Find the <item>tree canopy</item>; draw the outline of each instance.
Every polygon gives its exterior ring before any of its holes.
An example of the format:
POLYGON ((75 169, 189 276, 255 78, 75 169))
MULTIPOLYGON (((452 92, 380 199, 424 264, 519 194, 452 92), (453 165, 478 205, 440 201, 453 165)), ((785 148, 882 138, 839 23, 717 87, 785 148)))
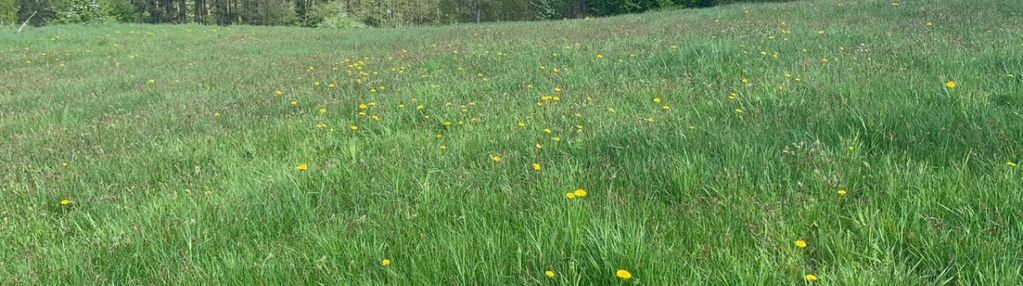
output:
POLYGON ((372 26, 377 27, 397 27, 417 25, 431 25, 467 22, 522 21, 589 17, 641 12, 660 9, 704 7, 733 2, 768 2, 781 0, 530 0, 516 1, 494 0, 0 0, 0 23, 13 23, 26 20, 35 12, 30 24, 111 22, 229 24, 266 25, 286 25, 339 28, 372 26))

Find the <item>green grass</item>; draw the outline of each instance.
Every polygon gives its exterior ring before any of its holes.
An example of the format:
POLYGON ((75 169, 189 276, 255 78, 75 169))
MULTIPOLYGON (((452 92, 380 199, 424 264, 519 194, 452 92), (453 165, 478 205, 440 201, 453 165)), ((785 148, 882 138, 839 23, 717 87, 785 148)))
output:
POLYGON ((288 28, 142 25, 55 26, 0 33, 0 283, 20 285, 87 284, 235 284, 553 285, 674 284, 761 285, 804 284, 804 274, 817 274, 821 285, 1015 285, 1023 283, 1023 169, 1010 167, 1023 159, 1023 2, 992 0, 841 1, 823 0, 777 4, 740 5, 585 20, 340 31, 288 28), (584 198, 568 199, 565 194, 582 187, 589 192, 584 198), (617 269, 628 269, 635 278, 619 282, 617 269), (805 249, 793 245, 799 238, 809 243, 805 249))

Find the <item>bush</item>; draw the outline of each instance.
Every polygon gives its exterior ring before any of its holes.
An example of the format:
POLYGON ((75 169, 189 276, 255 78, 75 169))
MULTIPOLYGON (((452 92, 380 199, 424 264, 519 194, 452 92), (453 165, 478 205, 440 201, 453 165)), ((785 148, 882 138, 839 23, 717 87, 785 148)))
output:
POLYGON ((313 24, 317 27, 324 28, 342 29, 345 28, 362 28, 367 26, 360 21, 348 15, 344 2, 340 1, 335 1, 333 2, 317 3, 308 14, 308 24, 313 24))
POLYGON ((66 9, 57 13, 57 18, 54 20, 58 23, 72 24, 79 23, 93 23, 114 22, 116 19, 107 15, 102 6, 98 0, 70 0, 66 9))

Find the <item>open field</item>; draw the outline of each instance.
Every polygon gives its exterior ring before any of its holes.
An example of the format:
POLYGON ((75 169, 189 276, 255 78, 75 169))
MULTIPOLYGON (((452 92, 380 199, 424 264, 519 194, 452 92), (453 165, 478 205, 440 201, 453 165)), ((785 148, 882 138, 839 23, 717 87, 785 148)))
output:
POLYGON ((582 20, 390 29, 326 30, 297 28, 137 25, 52 26, 0 33, 0 283, 19 285, 89 284, 380 285, 673 285, 678 284, 755 285, 1018 285, 1023 283, 1023 157, 1023 1, 978 0, 822 1, 743 5, 582 20), (615 277, 619 269, 629 271, 631 279, 615 277))

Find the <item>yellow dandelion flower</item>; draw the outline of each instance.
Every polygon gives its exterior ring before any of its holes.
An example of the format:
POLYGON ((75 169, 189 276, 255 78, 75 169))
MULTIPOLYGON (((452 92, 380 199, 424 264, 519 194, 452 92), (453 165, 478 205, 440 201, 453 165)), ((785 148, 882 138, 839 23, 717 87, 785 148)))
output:
POLYGON ((502 161, 502 157, 499 155, 492 155, 491 159, 495 162, 500 162, 502 161))
POLYGON ((953 89, 957 87, 957 83, 953 81, 947 81, 945 85, 947 89, 953 89))
POLYGON ((559 87, 555 87, 554 90, 555 93, 561 93, 562 91, 563 90, 559 87))
POLYGON ((551 140, 555 142, 560 142, 561 138, 558 136, 554 136, 556 137, 552 137, 551 140))
POLYGON ((535 146, 536 149, 539 150, 543 148, 542 144, 538 143, 536 143, 535 146))
POLYGON ((443 144, 442 144, 438 147, 442 150, 446 150, 447 148, 447 146, 443 144))
POLYGON ((620 269, 616 271, 616 277, 623 280, 628 280, 632 278, 633 277, 631 273, 627 270, 623 269, 620 269))
POLYGON ((419 110, 424 110, 425 108, 425 106, 421 104, 417 106, 416 109, 419 110))
POLYGON ((539 163, 533 163, 532 165, 532 169, 537 172, 540 172, 542 169, 542 165, 539 163))
POLYGON ((794 243, 797 248, 806 248, 808 245, 806 241, 801 239, 797 240, 794 243))
POLYGON ((549 270, 545 272, 545 276, 549 278, 555 278, 556 274, 554 271, 549 270))
POLYGON ((649 117, 645 120, 650 123, 655 123, 656 121, 657 120, 653 117, 649 117))
POLYGON ((1013 168, 1017 168, 1018 166, 1017 164, 1011 161, 1007 162, 1008 167, 1013 168))
POLYGON ((736 108, 735 111, 735 113, 739 114, 743 114, 745 112, 743 108, 736 108))
POLYGON ((212 115, 214 115, 214 117, 218 118, 222 115, 221 114, 220 112, 216 112, 212 115))
POLYGON ((527 125, 523 122, 518 122, 517 124, 518 128, 525 128, 526 126, 527 125))
POLYGON ((840 188, 837 190, 837 194, 840 196, 844 196, 847 195, 847 192, 845 188, 840 188))
POLYGON ((68 199, 64 199, 60 201, 60 204, 64 206, 67 206, 71 204, 72 202, 72 201, 68 199))
POLYGON ((598 53, 596 56, 597 59, 603 59, 604 57, 604 55, 598 53))
POLYGON ((326 114, 328 110, 325 108, 320 108, 319 111, 322 114, 326 114))
POLYGON ((576 198, 575 194, 573 192, 569 192, 565 194, 566 198, 571 199, 572 199, 576 198))
POLYGON ((281 90, 276 90, 275 93, 276 96, 281 96, 283 95, 283 91, 281 90))
POLYGON ((671 106, 665 105, 663 107, 662 105, 662 110, 665 111, 670 111, 671 108, 669 107, 671 106))
POLYGON ((297 107, 298 103, 298 101, 296 100, 292 100, 290 103, 291 106, 296 107, 297 107))
POLYGON ((381 265, 384 267, 387 267, 391 265, 392 261, 389 259, 384 259, 381 261, 381 265))
POLYGON ((553 130, 550 128, 545 128, 543 131, 544 133, 549 134, 553 133, 553 130))
POLYGON ((354 124, 353 123, 350 127, 351 130, 353 131, 357 131, 359 130, 359 126, 358 126, 354 124))
POLYGON ((812 274, 806 274, 805 277, 804 277, 807 282, 814 282, 818 280, 818 278, 816 275, 812 274))
POLYGON ((587 192, 584 188, 580 188, 576 190, 572 193, 577 197, 582 198, 587 196, 588 193, 587 192))
POLYGON ((309 167, 308 164, 304 163, 301 163, 295 167, 296 170, 302 172, 307 171, 309 167))
POLYGON ((653 102, 657 104, 660 104, 662 102, 661 98, 657 97, 655 97, 654 99, 653 97, 653 102))
POLYGON ((322 123, 318 123, 314 126, 318 129, 324 129, 328 127, 326 124, 322 123))
POLYGON ((369 107, 365 104, 359 104, 358 107, 361 110, 365 110, 369 107))
POLYGON ((314 86, 319 87, 321 84, 321 82, 319 81, 315 81, 313 82, 314 86))
POLYGON ((737 100, 737 94, 733 92, 729 94, 728 99, 731 100, 737 100))

